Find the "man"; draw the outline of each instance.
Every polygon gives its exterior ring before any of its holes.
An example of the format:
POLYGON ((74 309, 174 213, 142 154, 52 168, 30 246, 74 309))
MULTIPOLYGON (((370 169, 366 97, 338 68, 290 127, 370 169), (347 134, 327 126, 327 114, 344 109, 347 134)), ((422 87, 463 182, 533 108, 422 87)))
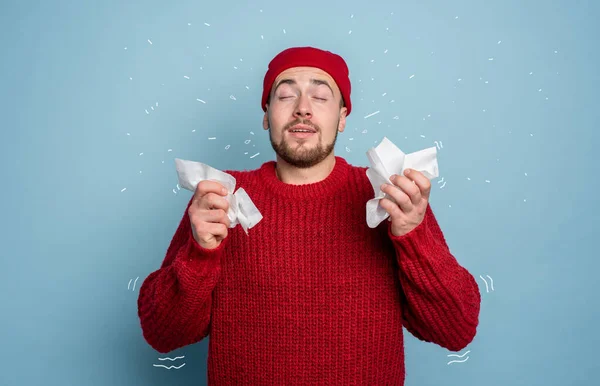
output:
POLYGON ((209 337, 208 382, 212 385, 403 385, 405 376, 402 326, 420 339, 458 352, 468 345, 476 335, 481 297, 474 277, 455 260, 429 205, 430 181, 417 170, 394 178, 393 185, 381 188, 395 200, 380 200, 391 219, 372 229, 366 225, 366 202, 375 196, 364 167, 352 166, 332 152, 338 132, 342 132, 352 108, 347 63, 337 54, 310 47, 296 47, 282 51, 270 63, 264 79, 262 107, 265 112, 263 123, 278 158, 254 170, 228 171, 247 192, 264 218, 246 235, 241 227, 229 228, 228 203, 217 181, 200 181, 177 228, 160 269, 150 274, 139 289, 138 310, 144 337, 150 345, 163 354, 209 337))

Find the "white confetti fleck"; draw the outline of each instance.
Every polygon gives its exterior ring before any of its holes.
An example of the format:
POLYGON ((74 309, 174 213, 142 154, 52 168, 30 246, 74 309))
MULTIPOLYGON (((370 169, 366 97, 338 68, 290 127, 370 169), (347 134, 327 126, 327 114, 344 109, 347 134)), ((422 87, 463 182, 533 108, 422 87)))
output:
POLYGON ((262 35, 261 34, 261 39, 264 40, 264 36, 262 35))
POLYGON ((158 107, 158 102, 155 103, 156 107, 158 107))
POLYGON ((443 182, 443 183, 440 187, 440 189, 444 188, 444 187, 446 183, 447 182, 443 182))
POLYGON ((184 78, 189 79, 190 79, 189 76, 185 75, 184 74, 184 78))
POLYGON ((197 98, 196 100, 200 102, 205 104, 206 102, 203 100, 197 98))
POLYGON ((139 155, 140 156, 144 154, 142 151, 139 155))
POLYGON ((246 139, 244 143, 246 144, 249 144, 251 141, 249 138, 247 141, 246 139))
POLYGON ((286 30, 284 29, 283 28, 283 33, 286 34, 286 30))
POLYGON ((486 183, 490 183, 490 180, 485 180, 486 183))
POLYGON ((492 57, 487 59, 490 61, 493 61, 495 59, 492 57))
MULTIPOLYGON (((210 26, 210 24, 205 22, 204 25, 209 26, 210 26)), ((207 46, 207 48, 208 48, 208 47, 207 46)))
POLYGON ((214 140, 217 138, 215 137, 208 137, 208 140, 214 140))
POLYGON ((420 135, 420 137, 425 138, 425 136, 424 135, 420 135))
POLYGON ((388 50, 389 49, 385 49, 384 54, 387 54, 388 50))
POLYGON ((236 100, 235 96, 231 95, 230 94, 230 99, 235 100, 236 100))
POLYGON ((172 152, 172 149, 169 149, 166 151, 171 152, 172 152))
POLYGON ((365 119, 370 117, 379 113, 381 111, 377 111, 375 112, 374 112, 364 117, 365 119))
POLYGON ((127 50, 127 47, 124 47, 124 50, 127 50))
POLYGON ((130 136, 130 133, 126 133, 127 136, 130 136))
POLYGON ((146 108, 145 110, 146 114, 149 114, 148 110, 146 108))
POLYGON ((501 44, 501 40, 499 41, 498 42, 497 44, 501 44))
POLYGON ((123 192, 128 188, 124 188, 120 191, 123 192))
POLYGON ((368 132, 367 129, 364 129, 362 132, 362 134, 366 134, 368 132))
POLYGON ((351 34, 352 32, 352 30, 349 30, 348 34, 351 34))
POLYGON ((249 86, 245 86, 245 88, 249 90, 250 89, 249 86))
POLYGON ((151 105, 151 110, 155 111, 154 110, 154 107, 152 106, 151 105))
POLYGON ((131 77, 128 79, 133 80, 133 78, 131 77))
POLYGON ((409 79, 412 79, 415 75, 414 74, 410 76, 409 79))
POLYGON ((257 153, 255 154, 249 158, 253 158, 259 155, 261 153, 257 153))
POLYGON ((351 152, 351 151, 346 145, 345 149, 347 152, 351 152))
POLYGON ((146 40, 150 43, 149 44, 153 45, 151 44, 153 44, 151 40, 150 39, 146 40))
POLYGON ((350 18, 353 18, 354 16, 354 14, 351 14, 350 18))
POLYGON ((173 193, 176 194, 178 193, 174 190, 176 189, 172 189, 173 193))
POLYGON ((399 118, 399 116, 394 116, 393 118, 394 120, 398 120, 399 118))
POLYGON ((225 148, 225 150, 228 150, 230 147, 229 143, 225 148))
POLYGON ((196 130, 197 129, 193 129, 192 132, 194 133, 196 130))

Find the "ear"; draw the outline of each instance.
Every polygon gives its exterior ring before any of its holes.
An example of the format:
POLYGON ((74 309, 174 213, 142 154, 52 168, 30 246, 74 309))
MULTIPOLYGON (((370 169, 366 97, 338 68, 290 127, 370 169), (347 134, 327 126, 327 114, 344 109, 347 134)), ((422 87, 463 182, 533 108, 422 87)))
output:
POLYGON ((342 107, 340 110, 340 117, 339 121, 338 130, 339 132, 343 132, 345 128, 346 123, 347 107, 342 107))
POLYGON ((269 128, 268 110, 268 105, 267 105, 265 114, 264 112, 263 122, 263 126, 264 130, 268 130, 269 128))

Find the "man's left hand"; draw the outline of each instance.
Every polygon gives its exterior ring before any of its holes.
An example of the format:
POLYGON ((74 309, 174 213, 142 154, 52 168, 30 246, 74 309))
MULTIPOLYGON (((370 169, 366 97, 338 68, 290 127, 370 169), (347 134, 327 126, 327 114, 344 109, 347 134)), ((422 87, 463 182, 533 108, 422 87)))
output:
POLYGON ((396 202, 386 198, 380 199, 380 204, 387 212, 390 216, 388 220, 392 222, 391 227, 391 233, 395 236, 405 235, 418 226, 423 220, 426 210, 430 193, 431 184, 428 178, 418 171, 410 169, 406 169, 404 175, 392 175, 390 179, 393 185, 386 184, 382 185, 382 191, 393 198, 396 202), (406 171, 410 172, 406 176, 406 171))

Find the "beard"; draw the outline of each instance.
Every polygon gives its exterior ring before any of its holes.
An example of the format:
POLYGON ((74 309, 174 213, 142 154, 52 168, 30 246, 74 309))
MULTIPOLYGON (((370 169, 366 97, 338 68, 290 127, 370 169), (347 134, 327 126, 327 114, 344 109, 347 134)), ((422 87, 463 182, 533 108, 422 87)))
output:
MULTIPOLYGON (((269 137, 272 147, 277 155, 286 162, 291 165, 298 168, 310 168, 320 163, 333 152, 339 131, 336 129, 334 138, 332 143, 328 144, 322 144, 322 129, 309 122, 301 120, 297 120, 285 126, 282 132, 282 136, 279 143, 274 142, 272 135, 271 125, 269 120, 269 137), (286 135, 288 128, 298 124, 304 124, 313 127, 317 130, 317 145, 307 145, 307 141, 300 141, 292 147, 288 141, 286 135)), ((338 122, 335 128, 339 127, 339 117, 338 122)))

